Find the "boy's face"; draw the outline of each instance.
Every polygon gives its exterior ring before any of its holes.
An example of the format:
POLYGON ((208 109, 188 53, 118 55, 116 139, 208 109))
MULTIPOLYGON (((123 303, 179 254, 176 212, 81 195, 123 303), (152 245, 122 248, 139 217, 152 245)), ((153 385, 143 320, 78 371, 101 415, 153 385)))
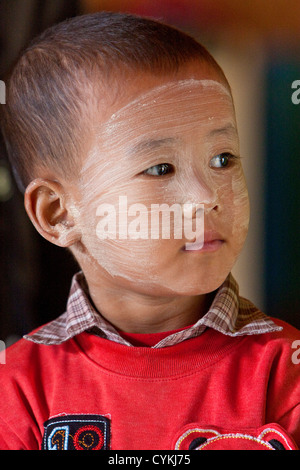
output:
POLYGON ((249 215, 248 196, 239 155, 239 145, 233 104, 229 91, 219 82, 217 74, 205 75, 196 69, 192 72, 183 73, 175 79, 160 78, 151 76, 124 84, 121 105, 111 104, 110 111, 111 116, 103 122, 100 115, 96 117, 94 143, 82 166, 77 207, 77 223, 80 227, 82 250, 79 261, 87 276, 102 277, 121 287, 153 295, 197 295, 210 292, 219 287, 231 270, 244 243, 248 227, 249 215), (166 217, 158 216, 162 209, 166 217), (189 225, 190 230, 183 231, 189 225))

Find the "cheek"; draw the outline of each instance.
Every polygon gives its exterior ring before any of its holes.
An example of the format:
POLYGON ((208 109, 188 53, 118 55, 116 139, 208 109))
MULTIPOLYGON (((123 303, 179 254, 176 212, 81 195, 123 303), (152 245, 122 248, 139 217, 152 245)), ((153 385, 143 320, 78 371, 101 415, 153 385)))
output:
POLYGON ((248 192, 244 176, 242 170, 241 172, 232 179, 231 186, 228 197, 227 206, 228 215, 230 218, 230 222, 228 225, 231 231, 231 237, 233 249, 239 254, 240 251, 245 241, 247 235, 249 223, 250 212, 248 192))
MULTIPOLYGON (((111 205, 103 202, 96 207, 95 205, 89 207, 84 213, 81 219, 81 230, 82 236, 81 240, 89 261, 93 263, 95 267, 99 266, 112 276, 120 276, 124 279, 133 280, 144 278, 147 272, 148 279, 156 280, 157 275, 170 255, 170 245, 169 240, 152 240, 149 236, 149 225, 143 223, 145 219, 142 212, 137 211, 129 212, 132 208, 137 209, 139 208, 129 205, 130 197, 126 197, 126 201, 119 203, 112 204, 112 199, 110 199, 111 205), (101 216, 99 209, 103 208, 103 212, 101 216), (109 209, 104 213, 104 208, 109 209)), ((147 209, 147 204, 143 206, 147 209)), ((135 198, 135 204, 138 204, 135 198)), ((143 214, 148 217, 148 214, 143 214)))

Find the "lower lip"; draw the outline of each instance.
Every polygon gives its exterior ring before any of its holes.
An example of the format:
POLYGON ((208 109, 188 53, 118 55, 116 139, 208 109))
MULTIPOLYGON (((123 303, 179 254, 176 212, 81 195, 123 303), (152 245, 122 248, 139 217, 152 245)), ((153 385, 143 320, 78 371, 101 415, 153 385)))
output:
POLYGON ((205 242, 198 250, 196 243, 194 249, 191 248, 187 249, 184 246, 183 251, 194 253, 193 252, 199 253, 214 252, 221 248, 221 247, 224 243, 224 240, 211 240, 213 241, 209 241, 205 242))

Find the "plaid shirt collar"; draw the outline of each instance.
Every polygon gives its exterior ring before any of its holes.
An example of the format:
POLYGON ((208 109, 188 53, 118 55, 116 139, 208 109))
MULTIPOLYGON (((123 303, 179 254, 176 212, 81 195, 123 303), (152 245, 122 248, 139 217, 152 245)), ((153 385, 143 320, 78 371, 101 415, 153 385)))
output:
MULTIPOLYGON (((239 296, 238 284, 230 273, 224 282, 217 291, 214 299, 208 312, 192 326, 187 329, 171 334, 160 341, 153 347, 158 348, 170 346, 199 335, 207 328, 212 328, 226 335, 235 336, 259 334, 281 330, 271 319, 260 311, 249 301, 239 296)), ((59 344, 85 331, 128 346, 133 346, 129 342, 121 337, 117 330, 98 313, 89 300, 88 289, 83 273, 79 272, 73 278, 66 312, 55 320, 47 324, 31 334, 24 336, 25 339, 38 343, 48 345, 59 344)))

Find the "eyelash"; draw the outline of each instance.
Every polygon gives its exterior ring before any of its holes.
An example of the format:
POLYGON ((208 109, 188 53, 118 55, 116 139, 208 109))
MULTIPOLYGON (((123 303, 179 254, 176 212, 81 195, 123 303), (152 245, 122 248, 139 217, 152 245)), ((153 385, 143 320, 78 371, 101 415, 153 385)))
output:
MULTIPOLYGON (((235 160, 239 160, 237 159, 241 158, 228 152, 224 152, 215 156, 210 160, 210 167, 216 169, 223 169, 228 167, 235 160), (222 164, 222 162, 221 161, 219 166, 213 166, 211 163, 214 159, 216 159, 218 158, 227 164, 222 164)), ((165 176, 176 171, 173 165, 168 163, 161 163, 163 164, 158 164, 151 167, 143 171, 143 174, 148 176, 159 177, 165 176), (159 168, 158 174, 148 174, 149 170, 155 171, 154 170, 155 168, 159 168)))
POLYGON ((174 166, 168 163, 161 163, 163 164, 158 164, 151 167, 143 171, 143 174, 150 176, 159 177, 164 176, 170 173, 174 173, 175 171, 175 170, 174 166), (162 171, 160 174, 155 175, 147 173, 150 170, 152 170, 159 167, 162 171))
POLYGON ((210 160, 210 165, 208 165, 212 168, 218 169, 219 168, 227 168, 234 160, 238 160, 240 157, 237 156, 232 154, 229 152, 224 152, 215 156, 210 160), (212 160, 217 159, 219 156, 221 160, 222 159, 225 159, 226 163, 226 165, 221 164, 220 166, 212 166, 211 164, 212 160))

